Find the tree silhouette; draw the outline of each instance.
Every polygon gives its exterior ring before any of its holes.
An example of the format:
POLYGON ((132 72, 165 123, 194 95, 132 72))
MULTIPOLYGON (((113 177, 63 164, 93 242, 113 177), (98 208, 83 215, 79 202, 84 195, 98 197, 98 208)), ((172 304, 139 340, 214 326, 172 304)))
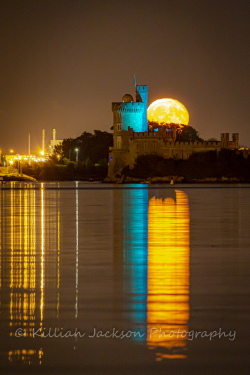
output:
POLYGON ((149 130, 154 131, 161 129, 172 129, 170 130, 176 129, 176 141, 184 142, 203 141, 203 139, 199 137, 199 135, 198 131, 191 126, 184 125, 171 123, 171 124, 164 123, 164 122, 160 123, 152 121, 148 121, 148 126, 149 130))

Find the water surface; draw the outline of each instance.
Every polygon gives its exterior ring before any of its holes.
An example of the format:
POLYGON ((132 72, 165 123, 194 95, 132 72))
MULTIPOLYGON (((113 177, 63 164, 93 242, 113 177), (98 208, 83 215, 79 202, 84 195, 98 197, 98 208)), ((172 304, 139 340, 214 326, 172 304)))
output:
POLYGON ((190 374, 201 373, 240 374, 247 373, 248 364, 247 329, 249 322, 249 294, 250 236, 249 232, 250 214, 250 186, 246 185, 114 185, 71 183, 9 183, 1 188, 0 226, 1 236, 0 246, 1 256, 0 271, 1 293, 0 308, 1 348, 0 355, 1 365, 5 373, 23 371, 54 373, 59 368, 62 374, 68 372, 111 374, 181 373, 190 374), (214 331, 214 338, 208 335, 214 331))

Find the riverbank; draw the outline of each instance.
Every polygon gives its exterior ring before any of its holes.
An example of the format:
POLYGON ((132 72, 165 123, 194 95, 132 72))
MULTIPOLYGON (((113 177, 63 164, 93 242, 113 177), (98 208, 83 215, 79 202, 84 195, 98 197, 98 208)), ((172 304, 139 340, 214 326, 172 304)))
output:
MULTIPOLYGON (((157 184, 162 183, 166 184, 170 183, 174 184, 183 183, 216 183, 250 183, 249 181, 242 179, 231 177, 232 178, 224 177, 219 178, 215 177, 211 177, 200 179, 196 179, 188 180, 183 177, 178 176, 174 176, 156 177, 144 179, 142 178, 120 176, 111 178, 107 177, 104 180, 96 178, 92 179, 77 179, 66 180, 64 179, 60 180, 56 180, 57 182, 64 181, 79 181, 107 183, 128 184, 134 183, 157 184)), ((19 174, 0 174, 0 183, 15 181, 24 182, 36 182, 37 180, 30 176, 23 174, 19 174)), ((54 181, 51 179, 46 179, 46 178, 41 181, 47 182, 54 181)))
POLYGON ((15 173, 11 173, 9 174, 0 174, 0 180, 3 182, 18 181, 23 182, 28 181, 34 182, 38 181, 34 178, 30 176, 23 174, 15 173))
POLYGON ((234 177, 229 177, 231 178, 225 177, 218 178, 216 177, 209 177, 201 179, 192 179, 188 180, 183 177, 178 176, 174 176, 156 177, 144 179, 143 178, 127 177, 124 176, 120 177, 111 177, 113 178, 106 177, 103 182, 106 183, 118 183, 122 184, 133 183, 145 183, 149 184, 160 183, 171 183, 171 180, 173 184, 178 183, 249 183, 250 181, 245 180, 234 177))

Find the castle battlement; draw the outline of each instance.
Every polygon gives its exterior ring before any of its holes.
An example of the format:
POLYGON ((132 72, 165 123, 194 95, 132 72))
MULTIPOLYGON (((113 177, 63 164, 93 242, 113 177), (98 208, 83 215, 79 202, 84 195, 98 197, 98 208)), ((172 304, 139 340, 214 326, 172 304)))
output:
POLYGON ((207 147, 213 147, 220 146, 221 142, 219 141, 206 141, 198 142, 200 141, 188 142, 170 141, 165 141, 165 144, 170 146, 174 146, 179 148, 191 146, 194 147, 206 148, 207 147))
POLYGON ((142 109, 138 108, 123 108, 125 109, 120 109, 116 111, 120 114, 125 113, 134 113, 132 112, 137 113, 142 113, 142 109))
POLYGON ((144 108, 143 107, 143 106, 137 104, 143 104, 141 103, 131 102, 133 103, 126 103, 126 106, 123 107, 121 104, 121 107, 116 111, 119 113, 143 113, 144 108))
POLYGON ((130 108, 135 107, 137 107, 135 106, 141 107, 143 108, 144 106, 142 102, 136 102, 133 101, 129 102, 113 102, 112 105, 112 110, 117 110, 121 108, 132 107, 130 108))
POLYGON ((136 88, 138 91, 148 91, 148 86, 146 85, 137 85, 136 88))
POLYGON ((157 140, 162 139, 162 141, 169 139, 174 141, 175 139, 175 133, 172 131, 154 131, 150 130, 143 132, 134 132, 129 126, 128 128, 129 134, 132 140, 140 141, 141 140, 148 140, 146 139, 152 140, 152 138, 157 140))
POLYGON ((120 114, 125 113, 143 113, 144 109, 144 107, 143 103, 139 102, 132 102, 126 103, 120 102, 122 103, 112 103, 112 108, 113 112, 116 112, 120 114))
POLYGON ((133 133, 133 136, 132 134, 133 139, 138 140, 142 139, 144 140, 148 138, 157 138, 158 140, 159 136, 159 133, 157 136, 157 133, 149 132, 141 132, 137 133, 133 133))

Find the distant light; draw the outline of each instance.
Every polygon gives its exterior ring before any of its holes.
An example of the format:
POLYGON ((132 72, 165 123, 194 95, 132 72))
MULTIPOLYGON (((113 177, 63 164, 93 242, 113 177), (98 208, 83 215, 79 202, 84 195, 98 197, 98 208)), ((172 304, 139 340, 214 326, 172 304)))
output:
POLYGON ((10 152, 13 153, 14 151, 15 150, 11 149, 10 152))
POLYGON ((78 149, 76 149, 74 150, 78 152, 78 149))
POLYGON ((39 152, 42 154, 40 155, 44 155, 44 151, 39 152))

